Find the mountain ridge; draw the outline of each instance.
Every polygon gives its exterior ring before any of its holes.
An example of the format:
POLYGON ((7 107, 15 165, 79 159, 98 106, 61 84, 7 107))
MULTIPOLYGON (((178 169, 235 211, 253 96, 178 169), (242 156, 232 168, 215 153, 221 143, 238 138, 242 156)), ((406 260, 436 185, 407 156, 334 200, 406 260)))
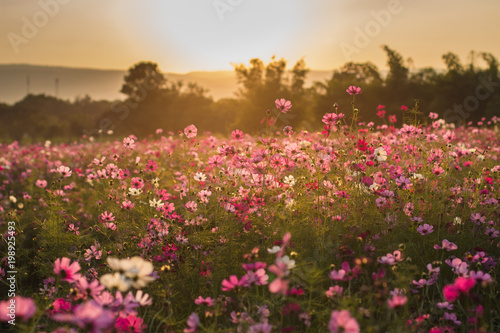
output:
MULTIPOLYGON (((48 65, 11 64, 0 64, 0 102, 10 104, 20 101, 27 93, 52 95, 62 99, 69 100, 88 95, 95 100, 121 100, 126 97, 119 92, 128 70, 110 69, 102 69, 82 67, 52 66, 48 65)), ((234 97, 238 87, 235 71, 230 70, 208 71, 197 71, 178 73, 162 72, 169 81, 195 82, 204 88, 208 89, 208 95, 212 96, 215 100, 234 97)), ((311 70, 308 75, 307 84, 317 81, 330 78, 334 70, 311 70)))

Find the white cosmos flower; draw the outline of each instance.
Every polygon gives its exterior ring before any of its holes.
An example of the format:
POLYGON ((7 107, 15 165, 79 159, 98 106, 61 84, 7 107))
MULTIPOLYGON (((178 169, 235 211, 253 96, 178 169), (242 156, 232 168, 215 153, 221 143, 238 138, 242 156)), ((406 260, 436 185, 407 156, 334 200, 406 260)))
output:
POLYGON ((200 172, 197 172, 194 177, 195 180, 201 182, 199 181, 204 182, 205 182, 207 178, 206 175, 200 172))
POLYGON ((129 191, 129 194, 133 196, 137 196, 141 194, 142 193, 142 189, 133 188, 129 188, 128 193, 129 191))
POLYGON ((151 207, 155 207, 156 208, 165 206, 164 205, 164 204, 161 200, 154 198, 153 200, 149 200, 149 203, 151 207))
POLYGON ((267 248, 268 252, 268 253, 273 254, 278 253, 281 249, 281 247, 276 245, 274 246, 272 247, 274 248, 268 249, 267 248))
POLYGON ((151 262, 144 260, 142 257, 136 256, 129 259, 120 259, 112 257, 107 258, 108 265, 116 272, 113 275, 109 274, 104 275, 101 279, 104 278, 104 282, 100 282, 107 286, 117 287, 121 291, 127 291, 131 286, 136 289, 140 289, 146 286, 150 282, 155 281, 154 277, 150 276, 154 269, 153 265, 151 262))
POLYGON ((288 176, 284 177, 284 181, 283 181, 284 183, 289 185, 291 187, 295 185, 296 183, 296 181, 292 174, 288 176))
POLYGON ((288 255, 276 259, 277 262, 281 262, 285 263, 287 267, 289 270, 294 268, 295 266, 295 260, 291 260, 288 255))
POLYGON ((380 147, 374 150, 374 154, 377 159, 378 162, 386 161, 387 159, 387 153, 383 147, 380 147))
POLYGON ((135 301, 141 305, 142 306, 152 305, 152 300, 149 296, 149 294, 145 293, 144 294, 142 290, 138 290, 136 293, 135 297, 135 301))
POLYGON ((116 288, 122 292, 124 292, 130 289, 131 285, 131 281, 119 273, 117 272, 115 273, 102 275, 100 279, 100 283, 110 289, 116 288))

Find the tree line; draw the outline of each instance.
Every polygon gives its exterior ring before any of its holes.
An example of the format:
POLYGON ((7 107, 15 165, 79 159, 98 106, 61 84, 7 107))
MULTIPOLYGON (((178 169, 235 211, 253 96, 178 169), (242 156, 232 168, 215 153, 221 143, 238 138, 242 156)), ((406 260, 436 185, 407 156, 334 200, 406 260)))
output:
POLYGON ((500 82, 498 73, 499 63, 492 54, 471 52, 468 63, 463 64, 457 55, 450 52, 442 56, 446 70, 440 71, 430 68, 413 69, 411 59, 405 60, 401 54, 384 44, 382 48, 386 54, 389 71, 385 76, 372 62, 349 62, 334 71, 330 79, 305 86, 309 71, 304 59, 297 61, 291 69, 287 69, 287 60, 273 57, 267 64, 257 58, 251 59, 249 64, 234 65, 238 86, 234 98, 225 98, 215 101, 208 94, 208 90, 196 84, 170 81, 164 76, 155 62, 139 62, 129 69, 120 91, 128 97, 122 101, 95 101, 87 97, 77 99, 71 102, 44 95, 28 95, 22 100, 12 105, 0 104, 0 127, 2 140, 13 140, 74 139, 82 136, 97 137, 108 135, 122 136, 131 134, 146 136, 154 133, 156 129, 175 132, 190 124, 196 124, 200 132, 209 132, 226 135, 236 128, 253 135, 274 122, 275 127, 292 126, 294 130, 317 130, 321 128, 321 118, 325 113, 334 112, 334 103, 339 111, 351 117, 351 97, 344 90, 352 85, 362 87, 362 94, 356 98, 357 117, 358 121, 380 124, 386 121, 377 116, 378 105, 383 104, 387 114, 395 115, 399 125, 405 121, 405 109, 418 107, 422 114, 436 113, 449 122, 464 124, 500 115, 500 82), (276 120, 279 114, 274 105, 276 98, 285 98, 293 103, 292 111, 276 120))

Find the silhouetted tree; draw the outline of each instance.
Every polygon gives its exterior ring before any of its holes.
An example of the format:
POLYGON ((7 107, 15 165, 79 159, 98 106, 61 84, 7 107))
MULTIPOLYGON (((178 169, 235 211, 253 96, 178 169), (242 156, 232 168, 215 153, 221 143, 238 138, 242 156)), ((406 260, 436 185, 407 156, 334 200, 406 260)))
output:
POLYGON ((148 92, 154 91, 163 88, 166 81, 157 64, 152 62, 141 62, 136 64, 128 70, 128 75, 125 76, 124 81, 125 81, 120 91, 121 92, 128 96, 128 98, 135 102, 141 102, 148 96, 148 92))
POLYGON ((388 57, 387 63, 390 69, 386 79, 387 86, 391 89, 400 88, 398 89, 404 88, 408 81, 409 68, 405 67, 403 57, 397 52, 391 49, 386 45, 382 46, 388 57))

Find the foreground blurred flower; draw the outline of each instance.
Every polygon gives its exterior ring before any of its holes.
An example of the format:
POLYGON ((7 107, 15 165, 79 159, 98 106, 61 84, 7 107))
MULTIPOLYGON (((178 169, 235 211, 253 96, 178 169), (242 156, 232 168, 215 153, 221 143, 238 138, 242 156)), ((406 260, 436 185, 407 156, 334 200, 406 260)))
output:
POLYGON ((291 109, 292 105, 292 103, 283 98, 279 99, 276 99, 275 104, 277 109, 279 109, 282 113, 286 113, 291 109))
POLYGON ((53 314, 52 319, 56 321, 70 322, 75 324, 87 332, 101 332, 105 329, 107 329, 113 325, 114 320, 114 316, 111 311, 103 309, 95 300, 92 300, 76 306, 70 313, 53 314))
POLYGON ((14 298, 0 302, 0 321, 7 322, 19 318, 25 321, 29 320, 35 313, 37 309, 35 303, 31 298, 27 298, 19 296, 15 296, 14 298))
POLYGON ((347 333, 359 333, 360 331, 359 325, 357 321, 351 316, 349 310, 344 310, 338 311, 336 310, 331 313, 331 316, 329 324, 329 328, 330 332, 334 333, 338 333, 342 332, 347 333))
POLYGON ((458 246, 452 242, 451 242, 446 239, 445 238, 442 242, 442 246, 440 246, 436 244, 434 245, 434 249, 440 250, 438 249, 444 249, 448 251, 450 251, 458 249, 458 246))
POLYGON ((80 279, 81 275, 77 273, 81 268, 78 262, 74 262, 70 264, 70 259, 65 257, 61 258, 57 258, 54 264, 54 273, 61 276, 61 281, 67 281, 71 283, 76 281, 80 279))
POLYGON ((396 307, 401 306, 403 306, 407 301, 407 297, 403 295, 394 295, 392 299, 388 299, 387 301, 390 308, 393 309, 396 307))
POLYGON ((184 329, 184 333, 195 333, 197 332, 197 328, 200 322, 200 320, 198 316, 194 311, 189 317, 187 321, 188 328, 184 329))
POLYGON ((361 89, 360 87, 352 86, 354 85, 350 86, 349 86, 347 90, 345 91, 351 95, 357 95, 361 93, 361 89))
POLYGON ((469 290, 473 288, 477 281, 473 278, 461 277, 455 278, 454 285, 447 285, 443 288, 443 292, 445 299, 449 302, 454 302, 462 294, 468 294, 469 290))
POLYGON ((121 291, 127 291, 131 286, 136 289, 140 289, 146 286, 150 282, 154 281, 156 279, 150 274, 153 272, 154 268, 152 263, 143 259, 142 257, 136 256, 129 259, 120 259, 108 256, 107 261, 111 269, 115 270, 115 274, 104 274, 99 281, 109 289, 116 288, 121 291))

